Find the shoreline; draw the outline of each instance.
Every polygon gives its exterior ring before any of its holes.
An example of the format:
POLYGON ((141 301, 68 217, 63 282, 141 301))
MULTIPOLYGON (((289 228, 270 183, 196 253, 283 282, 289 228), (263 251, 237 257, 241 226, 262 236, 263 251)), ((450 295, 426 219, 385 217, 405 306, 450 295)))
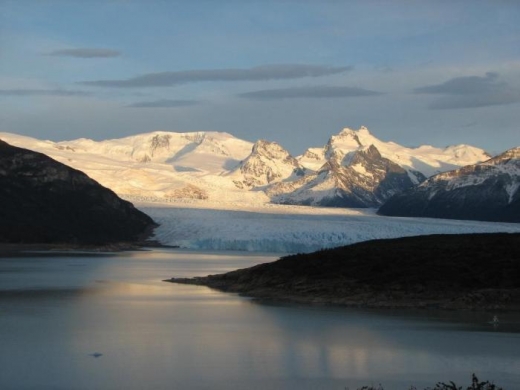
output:
POLYGON ((278 289, 263 288, 248 290, 243 286, 232 284, 227 285, 220 280, 214 280, 218 275, 210 275, 206 277, 186 278, 174 278, 163 280, 165 282, 203 286, 225 293, 233 293, 243 297, 247 297, 259 302, 287 304, 298 304, 316 306, 329 306, 350 308, 383 309, 409 309, 432 310, 444 310, 451 311, 455 310, 497 312, 520 312, 520 289, 489 289, 458 291, 445 291, 437 297, 432 293, 420 294, 400 292, 396 293, 380 291, 373 291, 366 287, 361 287, 359 292, 346 295, 333 296, 325 294, 304 294, 292 293, 278 289))
POLYGON ((144 248, 165 248, 176 249, 177 247, 160 244, 158 241, 145 241, 141 242, 120 242, 104 244, 82 244, 60 243, 0 243, 0 258, 12 257, 45 256, 51 253, 55 253, 70 254, 74 252, 82 252, 90 254, 96 254, 117 253, 127 251, 134 251, 147 250, 144 248))

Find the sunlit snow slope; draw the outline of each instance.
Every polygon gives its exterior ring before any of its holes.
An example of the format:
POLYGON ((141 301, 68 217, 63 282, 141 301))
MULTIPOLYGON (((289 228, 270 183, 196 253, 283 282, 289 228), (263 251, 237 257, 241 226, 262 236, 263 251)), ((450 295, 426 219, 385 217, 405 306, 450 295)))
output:
POLYGON ((261 192, 246 192, 237 188, 230 179, 221 175, 235 167, 250 154, 253 144, 234 137, 227 133, 209 132, 176 133, 172 132, 157 131, 124 138, 97 142, 87 139, 60 142, 44 141, 9 133, 0 133, 0 138, 13 145, 41 152, 65 164, 84 172, 103 185, 111 189, 119 195, 130 200, 144 200, 160 202, 167 202, 173 199, 215 199, 224 201, 247 200, 251 202, 268 202, 267 196, 261 192))
POLYGON ((405 187, 398 185, 380 185, 388 174, 379 172, 382 166, 393 172, 398 168, 410 176, 409 185, 434 173, 482 161, 488 157, 483 150, 465 145, 440 149, 427 146, 412 149, 390 142, 382 142, 363 127, 358 130, 345 129, 333 136, 323 148, 311 148, 299 157, 292 157, 281 145, 267 141, 259 141, 254 144, 221 132, 198 132, 182 133, 158 131, 117 139, 98 141, 86 139, 58 142, 44 141, 9 133, 0 133, 0 138, 13 145, 41 152, 67 165, 80 170, 121 196, 133 201, 167 202, 182 199, 195 199, 224 202, 239 202, 255 204, 268 202, 322 204, 346 206, 354 204, 359 207, 379 205, 389 196, 405 187), (362 164, 358 161, 368 149, 381 158, 362 164), (357 203, 335 202, 351 192, 359 194, 357 203), (327 204, 323 198, 330 198, 327 204))

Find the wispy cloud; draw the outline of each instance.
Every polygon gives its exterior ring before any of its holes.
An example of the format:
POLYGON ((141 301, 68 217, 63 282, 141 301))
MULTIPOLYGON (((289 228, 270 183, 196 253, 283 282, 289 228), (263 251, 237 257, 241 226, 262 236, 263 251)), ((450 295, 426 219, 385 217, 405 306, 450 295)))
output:
POLYGON ((90 96, 91 94, 90 92, 75 90, 49 89, 0 89, 0 96, 21 96, 19 97, 28 96, 61 96, 65 97, 70 96, 90 96))
POLYGON ((454 78, 440 84, 415 88, 414 92, 418 94, 426 94, 443 95, 431 103, 429 108, 434 109, 450 109, 473 108, 497 105, 502 105, 520 102, 520 91, 510 86, 505 82, 499 81, 499 73, 489 72, 482 76, 467 76, 454 78))
POLYGON ((160 99, 162 100, 137 102, 126 106, 126 107, 149 108, 173 108, 191 106, 200 104, 200 102, 195 100, 180 100, 160 99))
POLYGON ((85 85, 105 87, 130 88, 137 87, 165 87, 189 83, 219 81, 227 82, 240 81, 261 81, 285 79, 295 79, 309 77, 317 77, 331 75, 349 71, 353 68, 349 66, 341 67, 333 67, 310 65, 267 65, 244 69, 219 69, 197 70, 177 71, 150 73, 127 79, 87 81, 80 83, 85 85))
POLYGON ((381 93, 379 92, 368 90, 362 88, 342 86, 309 86, 305 87, 297 87, 274 89, 266 89, 239 94, 240 97, 249 99, 266 100, 271 100, 297 98, 336 98, 357 97, 381 95, 381 93))
POLYGON ((121 52, 114 50, 110 49, 98 48, 78 48, 74 49, 68 49, 56 50, 48 53, 45 55, 54 56, 60 56, 82 58, 107 58, 120 56, 121 52))

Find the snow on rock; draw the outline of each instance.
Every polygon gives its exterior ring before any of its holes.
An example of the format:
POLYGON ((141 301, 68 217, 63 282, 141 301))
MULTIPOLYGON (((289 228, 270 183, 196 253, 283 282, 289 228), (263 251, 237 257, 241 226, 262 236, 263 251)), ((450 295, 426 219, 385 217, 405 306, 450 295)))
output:
POLYGON ((183 133, 159 131, 103 141, 81 139, 60 142, 44 141, 7 133, 0 133, 0 138, 14 145, 41 152, 65 164, 84 172, 97 181, 127 199, 152 200, 158 202, 186 199, 222 200, 227 202, 242 201, 253 203, 269 201, 269 196, 275 196, 272 200, 287 203, 325 204, 339 206, 376 206, 392 194, 424 180, 429 174, 476 162, 486 153, 482 150, 462 145, 441 149, 428 146, 412 149, 378 139, 364 126, 358 130, 344 129, 321 148, 310 148, 300 157, 294 158, 281 146, 276 143, 260 140, 254 144, 221 132, 195 132, 183 133), (359 161, 362 155, 375 154, 375 150, 379 156, 359 161), (407 178, 402 175, 401 169, 406 172, 407 178))
POLYGON ((490 157, 482 150, 464 145, 450 147, 443 150, 427 146, 414 149, 407 148, 392 142, 384 142, 373 136, 365 126, 357 130, 346 128, 336 135, 332 136, 323 148, 311 148, 297 158, 300 164, 309 170, 304 178, 297 178, 291 182, 287 180, 272 185, 265 190, 274 202, 285 203, 348 207, 379 207, 390 197, 424 181, 428 176, 438 171, 443 171, 464 165, 469 161, 474 163, 490 157))
POLYGON ((226 204, 191 201, 187 203, 158 204, 140 203, 135 205, 149 215, 161 225, 156 231, 156 238, 164 244, 181 246, 182 248, 212 250, 234 250, 260 252, 303 253, 372 239, 389 238, 418 235, 493 232, 520 232, 520 225, 515 224, 433 219, 386 217, 376 215, 374 209, 345 209, 276 205, 268 204, 260 205, 226 204))
POLYGON ((302 156, 296 157, 305 168, 314 169, 319 164, 323 165, 334 151, 339 155, 345 155, 361 148, 373 145, 378 149, 382 156, 401 166, 411 172, 419 172, 426 177, 441 172, 457 168, 465 165, 474 164, 491 158, 484 150, 467 145, 450 146, 444 149, 426 145, 415 148, 408 148, 393 142, 382 141, 374 136, 366 127, 362 126, 357 130, 346 128, 336 135, 331 137, 326 145, 322 148, 309 148, 302 156), (309 151, 312 155, 319 156, 320 160, 309 159, 309 151))
POLYGON ((434 176, 420 186, 424 187, 436 183, 445 182, 447 191, 467 186, 476 186, 480 185, 490 178, 501 176, 508 178, 505 184, 510 190, 516 187, 520 182, 520 146, 509 150, 495 157, 483 162, 473 165, 469 165, 459 169, 439 174, 434 176))
POLYGON ((500 155, 483 162, 433 176, 418 186, 394 196, 380 208, 379 213, 386 215, 470 219, 494 221, 520 222, 520 146, 509 150, 500 155))
MULTIPOLYGON (((346 153, 340 150, 330 149, 328 153, 329 159, 318 172, 309 174, 294 182, 287 181, 271 186, 266 192, 274 202, 288 204, 300 204, 324 206, 349 207, 377 207, 394 194, 402 191, 414 185, 407 172, 397 164, 382 156, 375 146, 371 145, 360 147, 353 151, 346 153)), ((351 133, 345 133, 352 139, 351 133)))
POLYGON ((261 186, 293 177, 304 175, 304 170, 296 159, 290 155, 288 151, 275 142, 271 142, 263 140, 259 140, 254 144, 250 155, 235 168, 229 175, 237 187, 241 189, 245 188, 247 189, 261 186))

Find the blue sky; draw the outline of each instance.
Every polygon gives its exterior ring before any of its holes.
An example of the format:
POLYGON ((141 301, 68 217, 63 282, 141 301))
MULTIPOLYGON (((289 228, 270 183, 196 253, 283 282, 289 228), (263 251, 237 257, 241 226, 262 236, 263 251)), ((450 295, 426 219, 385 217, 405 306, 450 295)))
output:
POLYGON ((204 1, 0 0, 0 130, 54 140, 87 137, 97 139, 114 138, 156 130, 187 131, 203 130, 226 131, 238 137, 253 141, 261 138, 278 142, 297 155, 307 147, 323 145, 331 135, 346 127, 356 128, 365 124, 377 137, 411 146, 422 144, 441 146, 463 143, 475 145, 495 153, 520 144, 520 1, 354 1, 224 0, 204 1))

